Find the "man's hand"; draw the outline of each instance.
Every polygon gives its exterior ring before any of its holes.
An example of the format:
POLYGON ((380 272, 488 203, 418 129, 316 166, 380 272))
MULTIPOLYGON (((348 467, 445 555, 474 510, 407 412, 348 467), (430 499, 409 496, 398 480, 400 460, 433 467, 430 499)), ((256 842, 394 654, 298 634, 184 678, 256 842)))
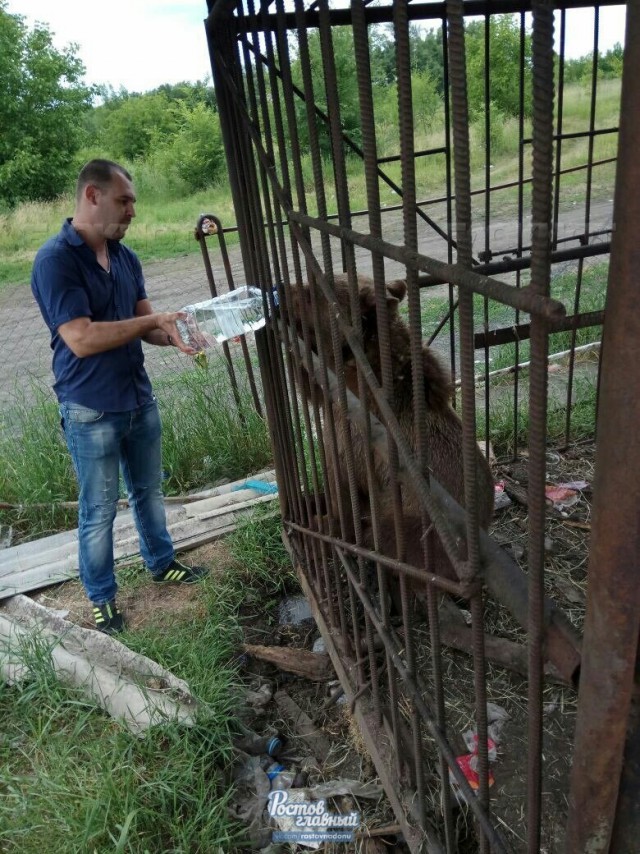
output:
POLYGON ((82 358, 98 354, 124 345, 138 338, 162 345, 168 345, 171 337, 171 343, 186 354, 193 355, 198 351, 182 342, 175 321, 186 315, 180 312, 164 313, 153 313, 148 300, 142 300, 137 305, 136 317, 116 321, 94 322, 88 317, 76 318, 58 327, 58 332, 65 343, 77 357, 82 358))
MULTIPOLYGON (((157 329, 164 333, 166 337, 165 343, 176 347, 188 355, 193 355, 199 351, 192 347, 184 343, 177 328, 176 321, 180 319, 186 319, 187 315, 183 312, 174 312, 172 313, 160 313, 153 315, 149 315, 157 318, 157 329)), ((149 336, 145 336, 145 340, 151 343, 157 343, 149 336)))

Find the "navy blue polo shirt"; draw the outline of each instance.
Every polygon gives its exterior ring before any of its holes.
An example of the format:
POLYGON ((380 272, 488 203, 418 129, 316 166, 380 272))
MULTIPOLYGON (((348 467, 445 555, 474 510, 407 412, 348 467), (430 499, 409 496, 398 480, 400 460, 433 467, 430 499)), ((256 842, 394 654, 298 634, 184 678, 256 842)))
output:
POLYGON ((99 354, 78 358, 67 346, 58 332, 58 326, 80 317, 87 317, 96 322, 123 320, 134 317, 137 303, 146 297, 141 265, 135 253, 117 241, 108 240, 111 268, 108 274, 98 263, 96 255, 67 219, 58 235, 50 239, 37 253, 32 272, 31 288, 50 332, 53 355, 54 389, 60 403, 76 403, 99 411, 120 412, 134 409, 152 400, 151 385, 144 366, 144 356, 140 339, 99 354))

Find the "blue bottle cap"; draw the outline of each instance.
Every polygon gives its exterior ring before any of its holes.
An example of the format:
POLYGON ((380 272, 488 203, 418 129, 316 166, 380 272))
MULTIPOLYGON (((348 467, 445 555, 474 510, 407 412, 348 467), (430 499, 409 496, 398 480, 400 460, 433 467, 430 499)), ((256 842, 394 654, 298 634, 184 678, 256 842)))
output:
POLYGON ((266 752, 271 756, 275 756, 282 749, 283 745, 282 741, 277 737, 271 737, 267 743, 266 748, 266 752))

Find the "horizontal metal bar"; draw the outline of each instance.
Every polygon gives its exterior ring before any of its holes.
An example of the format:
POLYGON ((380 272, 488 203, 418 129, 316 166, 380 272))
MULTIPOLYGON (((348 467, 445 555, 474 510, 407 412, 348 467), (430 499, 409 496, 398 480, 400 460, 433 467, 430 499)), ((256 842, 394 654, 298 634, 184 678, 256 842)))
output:
MULTIPOLYGON (((477 349, 525 340, 530 338, 531 324, 525 323, 493 330, 487 333, 475 333, 474 338, 474 347, 477 349)), ((569 316, 558 321, 549 321, 549 332, 558 332, 604 325, 605 310, 591 312, 569 316)))
MULTIPOLYGON (((609 254, 610 248, 610 242, 577 247, 566 250, 557 250, 551 253, 551 263, 555 264, 583 258, 609 254)), ((531 268, 531 256, 508 259, 498 262, 491 262, 480 264, 474 267, 474 272, 487 275, 508 273, 531 268)), ((430 275, 423 275, 418 278, 419 287, 423 288, 439 286, 448 283, 448 279, 430 275)))
MULTIPOLYGON (((442 146, 434 148, 416 151, 412 154, 414 158, 437 154, 445 154, 448 149, 442 146)), ((399 153, 398 155, 394 155, 378 158, 377 162, 380 164, 390 162, 397 162, 401 160, 401 156, 399 153)))
POLYGON ((449 264, 389 242, 377 239, 370 235, 359 233, 345 227, 332 225, 324 220, 292 210, 287 213, 291 220, 300 224, 332 235, 353 244, 358 245, 404 264, 411 269, 420 270, 436 275, 445 281, 526 312, 546 318, 557 318, 566 316, 566 309, 561 302, 529 291, 526 287, 518 289, 506 283, 486 277, 455 264, 449 264))
POLYGON ((296 523, 288 519, 283 519, 285 527, 333 546, 339 547, 357 557, 361 557, 372 562, 377 562, 397 573, 405 575, 423 583, 428 583, 455 596, 468 599, 476 589, 478 585, 452 581, 442 576, 430 573, 425 570, 387 556, 322 533, 296 523))
MULTIPOLYGON (((532 0, 465 0, 464 7, 465 17, 531 12, 532 0)), ((238 14, 232 19, 237 32, 248 32, 252 30, 272 32, 277 32, 277 15, 248 15, 238 14)), ((446 3, 408 3, 407 14, 409 21, 430 20, 444 20, 446 16, 446 3)), ((365 13, 367 25, 393 22, 392 3, 385 6, 366 6, 365 13)), ((329 10, 331 26, 352 26, 352 17, 350 8, 335 8, 329 10)), ((594 4, 579 0, 555 0, 554 8, 558 10, 566 9, 591 8, 594 4)), ((316 10, 309 9, 304 14, 305 28, 310 29, 318 29, 320 16, 316 10)), ((285 27, 288 31, 297 29, 297 21, 295 13, 287 12, 284 16, 285 27)), ((620 0, 600 0, 598 5, 602 7, 620 5, 620 0)))
MULTIPOLYGON (((554 141, 572 139, 589 138, 605 134, 618 133, 619 129, 618 126, 614 127, 566 133, 554 134, 553 137, 554 141)), ((522 141, 522 145, 532 144, 533 140, 532 138, 524 138, 522 141)))

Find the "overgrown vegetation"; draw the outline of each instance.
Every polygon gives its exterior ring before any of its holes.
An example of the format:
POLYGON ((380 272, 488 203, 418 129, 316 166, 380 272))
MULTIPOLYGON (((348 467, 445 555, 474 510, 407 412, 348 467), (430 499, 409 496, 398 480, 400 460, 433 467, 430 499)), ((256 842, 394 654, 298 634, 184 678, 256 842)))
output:
POLYGON ((208 707, 196 728, 168 725, 151 729, 142 739, 131 734, 83 698, 78 691, 62 686, 52 672, 45 643, 35 641, 24 652, 32 677, 11 687, 0 683, 0 713, 3 719, 3 734, 0 743, 0 849, 23 854, 57 850, 77 854, 96 851, 124 852, 171 851, 179 852, 233 850, 232 839, 239 837, 225 809, 229 787, 223 775, 229 754, 229 720, 233 711, 235 674, 229 664, 236 639, 235 621, 231 618, 235 596, 227 599, 228 585, 221 581, 201 585, 208 616, 198 627, 198 644, 194 646, 192 630, 177 626, 165 635, 153 630, 128 635, 127 644, 186 676, 193 691, 208 707))
MULTIPOLYGON (((221 478, 238 479, 269 464, 271 451, 267 426, 253 406, 248 389, 240 387, 240 408, 236 406, 223 360, 210 360, 208 370, 196 368, 168 379, 158 379, 154 384, 163 420, 163 464, 166 472, 165 491, 169 494, 178 494, 221 478)), ((14 505, 15 509, 0 510, 0 522, 14 526, 14 539, 25 537, 34 538, 77 525, 77 513, 72 509, 60 508, 60 502, 77 500, 77 486, 59 422, 58 408, 49 391, 34 381, 27 390, 16 387, 13 406, 3 413, 3 428, 0 434, 0 501, 14 505)))
MULTIPOLYGON (((232 821, 226 806, 231 792, 229 769, 234 718, 241 700, 234 658, 240 638, 238 610, 254 604, 264 608, 265 598, 280 592, 284 584, 294 585, 290 562, 279 535, 279 516, 262 512, 245 519, 228 541, 233 560, 222 568, 212 567, 212 577, 198 585, 199 615, 158 614, 158 620, 122 637, 130 648, 153 659, 186 681, 202 705, 193 728, 172 725, 151 728, 143 738, 134 736, 95 707, 76 690, 59 684, 51 669, 47 645, 36 639, 21 651, 31 672, 30 679, 10 687, 0 682, 0 714, 4 722, 0 743, 0 847, 3 851, 30 854, 53 850, 73 854, 108 851, 141 854, 148 852, 228 852, 242 850, 243 829, 232 821)), ((121 595, 141 588, 150 582, 139 564, 118 570, 121 595)))
MULTIPOLYGON (((72 212, 73 183, 81 164, 94 156, 113 158, 123 163, 133 174, 140 201, 139 217, 127 240, 144 261, 197 250, 191 235, 195 215, 213 207, 225 224, 232 224, 231 206, 214 89, 208 80, 161 86, 149 93, 114 91, 107 86, 88 88, 82 82, 84 70, 72 46, 57 52, 46 26, 39 24, 30 32, 21 16, 7 13, 5 0, 0 0, 0 64, 6 91, 0 98, 0 125, 7 128, 0 145, 0 283, 26 278, 36 248, 60 227, 61 219, 72 212)), ((522 108, 512 70, 522 62, 526 72, 530 67, 530 36, 515 15, 491 16, 487 42, 484 21, 467 21, 466 34, 473 164, 483 167, 490 152, 494 182, 513 180, 517 174, 520 111, 525 117, 524 135, 529 137, 530 89, 526 86, 522 108), (486 140, 484 76, 487 43, 491 69, 489 98, 490 138, 486 140)), ((444 86, 442 30, 424 30, 414 25, 410 29, 412 90, 416 128, 416 150, 443 146, 444 86)), ((563 132, 586 129, 591 100, 587 95, 594 71, 600 79, 595 119, 597 127, 612 127, 617 121, 622 48, 618 45, 602 55, 564 62, 563 132)), ((370 51, 379 156, 398 154, 395 38, 388 24, 370 28, 370 51)), ((360 141, 360 120, 352 36, 347 28, 334 28, 331 34, 337 71, 342 126, 355 143, 360 141)), ((442 195, 445 170, 441 154, 417 159, 418 197, 442 195)), ((308 31, 314 91, 322 109, 323 71, 318 31, 308 31)), ((353 209, 365 207, 364 175, 356 157, 347 158, 353 209)), ((565 139, 562 152, 563 168, 585 163, 586 141, 565 139)), ((594 160, 606 158, 615 152, 615 134, 607 134, 595 140, 594 160)), ((298 131, 303 152, 308 144, 305 103, 298 101, 298 131)), ((583 196, 584 176, 579 171, 564 178, 564 191, 573 186, 583 196)), ((598 174, 603 186, 611 187, 609 171, 604 167, 594 174, 593 197, 598 196, 598 174)), ((294 82, 302 86, 296 43, 291 43, 294 82)), ((330 147, 325 126, 318 123, 330 174, 330 147)), ((303 159, 303 173, 311 191, 314 185, 309 156, 303 159)), ((382 185, 382 204, 398 202, 395 192, 382 185)), ((400 181, 399 164, 384 166, 393 180, 400 181)))
POLYGON ((247 579, 251 579, 251 588, 259 588, 259 596, 270 595, 298 586, 288 553, 285 548, 282 539, 282 528, 279 510, 270 509, 257 511, 241 520, 228 540, 230 550, 247 579))

